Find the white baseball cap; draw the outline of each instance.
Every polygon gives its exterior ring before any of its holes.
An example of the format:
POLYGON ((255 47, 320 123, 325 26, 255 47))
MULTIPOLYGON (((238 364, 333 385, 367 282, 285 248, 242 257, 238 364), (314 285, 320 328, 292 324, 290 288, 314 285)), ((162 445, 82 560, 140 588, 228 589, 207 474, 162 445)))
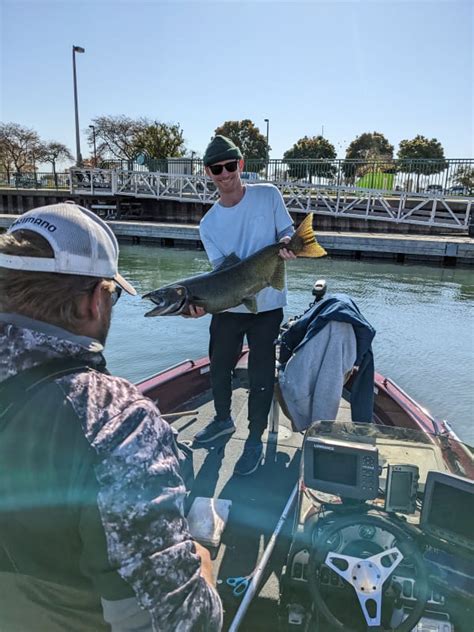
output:
POLYGON ((72 203, 60 203, 37 208, 22 214, 9 228, 7 232, 12 233, 19 230, 29 230, 37 233, 47 240, 54 252, 54 258, 16 256, 0 253, 0 267, 26 271, 47 272, 112 279, 129 294, 136 295, 136 290, 118 272, 118 261, 119 249, 117 239, 109 226, 101 219, 88 209, 72 203))

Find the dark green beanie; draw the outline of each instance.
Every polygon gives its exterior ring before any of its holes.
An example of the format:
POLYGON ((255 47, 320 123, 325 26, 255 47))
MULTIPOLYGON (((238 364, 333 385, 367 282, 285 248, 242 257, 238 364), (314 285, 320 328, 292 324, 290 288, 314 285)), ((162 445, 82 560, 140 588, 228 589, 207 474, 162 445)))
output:
POLYGON ((235 159, 242 159, 243 157, 239 148, 227 137, 220 135, 216 135, 208 145, 203 158, 204 164, 206 166, 226 160, 235 159))

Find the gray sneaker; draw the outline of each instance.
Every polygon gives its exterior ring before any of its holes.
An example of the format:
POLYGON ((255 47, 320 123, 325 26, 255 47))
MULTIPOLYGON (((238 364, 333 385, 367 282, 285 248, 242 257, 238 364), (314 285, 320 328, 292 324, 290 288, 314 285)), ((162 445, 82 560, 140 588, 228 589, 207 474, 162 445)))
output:
POLYGON ((221 421, 215 419, 202 430, 195 435, 194 440, 198 443, 205 443, 210 442, 222 436, 234 433, 236 428, 232 418, 221 421))
POLYGON ((263 459, 263 446, 262 442, 257 444, 245 444, 243 453, 237 462, 234 471, 237 475, 244 476, 254 473, 260 465, 263 459))

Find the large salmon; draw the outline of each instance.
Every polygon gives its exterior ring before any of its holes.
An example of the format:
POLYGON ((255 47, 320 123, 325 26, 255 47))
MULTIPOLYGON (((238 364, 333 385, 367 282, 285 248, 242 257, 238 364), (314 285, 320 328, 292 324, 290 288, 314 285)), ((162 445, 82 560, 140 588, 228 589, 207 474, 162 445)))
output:
POLYGON ((255 313, 257 308, 255 295, 265 287, 270 286, 278 290, 283 290, 285 285, 285 262, 278 254, 282 247, 292 251, 299 257, 320 257, 328 254, 317 242, 312 226, 313 214, 309 212, 296 231, 288 244, 280 242, 267 246, 241 261, 235 254, 229 255, 220 266, 211 272, 190 277, 165 286, 142 296, 150 300, 157 306, 144 316, 156 316, 189 314, 189 304, 202 307, 209 313, 217 313, 241 304, 245 305, 250 312, 255 313))

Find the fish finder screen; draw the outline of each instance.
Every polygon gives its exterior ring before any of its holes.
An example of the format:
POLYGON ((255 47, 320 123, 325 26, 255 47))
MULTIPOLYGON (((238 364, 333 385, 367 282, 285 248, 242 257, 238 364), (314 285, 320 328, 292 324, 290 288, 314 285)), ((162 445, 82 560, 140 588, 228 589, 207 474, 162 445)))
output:
POLYGON ((411 494, 412 482, 413 476, 411 472, 400 471, 396 473, 395 479, 395 483, 392 482, 391 491, 391 503, 395 506, 401 506, 406 504, 411 494))
POLYGON ((474 540, 474 504, 472 494, 468 494, 464 491, 444 484, 436 481, 433 489, 429 513, 426 521, 431 525, 448 533, 460 536, 468 540, 474 540))
POLYGON ((357 485, 357 464, 358 460, 357 455, 322 450, 314 447, 313 470, 313 475, 315 479, 335 483, 353 486, 357 485))

